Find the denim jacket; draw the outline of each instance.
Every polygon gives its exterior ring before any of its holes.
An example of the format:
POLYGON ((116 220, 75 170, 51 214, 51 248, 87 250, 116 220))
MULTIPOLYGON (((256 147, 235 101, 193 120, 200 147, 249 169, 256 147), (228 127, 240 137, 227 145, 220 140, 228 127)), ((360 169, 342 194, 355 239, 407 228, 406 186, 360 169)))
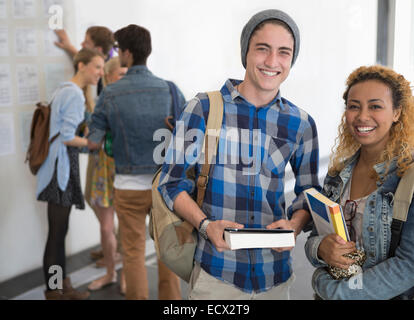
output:
MULTIPOLYGON (((396 162, 394 159, 391 164, 384 183, 377 183, 377 190, 370 194, 367 200, 363 216, 363 245, 367 258, 363 266, 363 272, 347 280, 334 280, 325 269, 327 265, 323 260, 319 259, 317 253, 319 245, 324 236, 318 236, 315 227, 305 244, 305 252, 312 265, 318 269, 313 273, 312 284, 313 288, 318 295, 324 299, 390 299, 400 295, 404 299, 407 295, 410 288, 414 287, 414 205, 412 201, 409 211, 407 220, 404 225, 401 236, 401 242, 392 258, 388 258, 391 236, 391 229, 394 195, 400 179, 396 174, 396 162)), ((324 182, 323 193, 332 200, 339 203, 344 188, 351 176, 359 155, 359 151, 349 161, 342 171, 335 177, 327 175, 324 182)), ((374 167, 377 173, 383 173, 386 165, 382 163, 374 167)))
MULTIPOLYGON (((112 132, 113 140, 112 144, 117 174, 151 174, 155 172, 158 166, 153 159, 153 150, 160 142, 153 140, 154 132, 158 129, 165 128, 164 118, 171 114, 172 100, 167 82, 155 76, 143 65, 136 65, 131 67, 123 78, 105 88, 100 95, 93 114, 91 123, 89 127, 90 131, 88 139, 97 144, 102 141, 108 129, 112 132)), ((182 94, 178 89, 179 102, 182 107, 186 101, 182 94)))

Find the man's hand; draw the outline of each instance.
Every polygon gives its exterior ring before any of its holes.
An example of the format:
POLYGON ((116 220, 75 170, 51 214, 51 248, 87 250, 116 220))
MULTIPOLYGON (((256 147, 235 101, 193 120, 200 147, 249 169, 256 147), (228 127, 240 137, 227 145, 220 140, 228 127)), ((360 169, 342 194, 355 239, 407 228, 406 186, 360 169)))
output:
POLYGON ((230 250, 229 246, 227 244, 224 239, 224 229, 227 228, 234 228, 239 229, 244 228, 244 226, 240 224, 231 221, 223 220, 219 220, 217 221, 211 221, 207 227, 207 232, 208 238, 213 244, 216 248, 218 252, 222 252, 226 250, 230 250))
POLYGON ((335 234, 330 234, 323 239, 320 244, 318 250, 318 256, 325 261, 329 265, 343 269, 346 269, 355 262, 353 259, 347 258, 342 255, 350 253, 356 250, 355 242, 348 242, 343 239, 339 235, 335 234))
POLYGON ((73 45, 70 40, 65 30, 63 29, 58 29, 60 30, 55 30, 55 33, 59 39, 59 41, 54 43, 56 46, 64 50, 70 55, 73 57, 75 56, 78 51, 73 45))
MULTIPOLYGON (((297 232, 295 229, 295 224, 291 222, 293 221, 282 219, 279 220, 274 222, 267 226, 266 225, 266 229, 277 229, 277 228, 285 230, 295 230, 294 235, 296 241, 297 232)), ((281 247, 279 248, 271 248, 274 250, 278 252, 289 251, 293 249, 293 247, 281 247)))
MULTIPOLYGON (((308 222, 310 219, 310 215, 308 211, 301 209, 294 212, 290 220, 281 219, 272 223, 265 228, 270 229, 274 229, 278 228, 288 230, 294 230, 295 241, 297 236, 308 222)), ((293 247, 284 247, 280 248, 271 248, 278 252, 289 251, 293 249, 293 247)))

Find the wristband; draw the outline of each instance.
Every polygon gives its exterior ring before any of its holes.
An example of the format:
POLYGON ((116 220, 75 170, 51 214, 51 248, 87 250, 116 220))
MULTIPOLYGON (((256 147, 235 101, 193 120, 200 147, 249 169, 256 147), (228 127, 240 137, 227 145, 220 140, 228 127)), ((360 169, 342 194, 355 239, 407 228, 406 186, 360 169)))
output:
POLYGON ((199 224, 198 230, 200 230, 201 227, 205 220, 208 220, 208 218, 206 217, 202 219, 199 224))
POLYGON ((206 240, 208 240, 207 229, 208 226, 211 221, 210 220, 206 218, 205 220, 204 218, 200 226, 199 232, 202 237, 206 240))

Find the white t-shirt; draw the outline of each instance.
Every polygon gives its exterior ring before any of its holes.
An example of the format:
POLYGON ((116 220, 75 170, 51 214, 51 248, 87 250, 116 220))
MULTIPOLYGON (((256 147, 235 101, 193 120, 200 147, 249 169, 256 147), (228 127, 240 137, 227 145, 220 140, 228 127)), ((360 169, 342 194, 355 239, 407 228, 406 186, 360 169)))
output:
POLYGON ((152 185, 153 175, 149 174, 137 175, 130 175, 116 174, 115 176, 114 183, 114 187, 115 189, 126 190, 140 190, 138 191, 150 190, 152 189, 152 185))

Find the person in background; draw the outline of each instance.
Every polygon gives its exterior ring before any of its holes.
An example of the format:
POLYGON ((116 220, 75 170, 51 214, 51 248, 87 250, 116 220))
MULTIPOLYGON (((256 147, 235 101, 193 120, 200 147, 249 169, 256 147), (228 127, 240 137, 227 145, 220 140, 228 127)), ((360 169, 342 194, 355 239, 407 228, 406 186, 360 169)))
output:
MULTIPOLYGON (((90 154, 90 158, 95 162, 89 179, 90 183, 89 191, 84 193, 86 200, 93 209, 100 223, 101 243, 103 249, 104 263, 107 270, 107 274, 91 283, 87 288, 92 291, 98 290, 108 285, 117 282, 117 274, 115 269, 116 259, 117 240, 114 233, 114 218, 113 195, 113 183, 115 172, 115 166, 113 157, 108 156, 102 148, 98 152, 90 154)), ((119 57, 114 57, 105 63, 103 82, 104 87, 116 82, 126 74, 127 68, 121 67, 119 57)), ((126 287, 124 273, 121 271, 121 282, 120 280, 121 293, 125 294, 126 287)))
POLYGON ((78 148, 87 146, 87 139, 78 135, 78 128, 84 118, 85 98, 82 90, 89 85, 96 85, 103 75, 104 59, 103 55, 96 51, 86 48, 79 51, 74 57, 75 74, 70 81, 62 83, 55 93, 51 105, 50 131, 49 140, 53 137, 57 136, 50 146, 47 158, 40 168, 37 174, 37 187, 36 196, 38 200, 47 202, 47 208, 49 231, 43 259, 43 268, 46 285, 45 297, 49 300, 85 299, 89 298, 89 292, 77 292, 71 285, 70 278, 66 276, 65 239, 69 225, 69 217, 73 204, 79 209, 84 209, 85 205, 80 182, 78 148), (51 267, 61 267, 63 278, 63 286, 57 289, 53 286, 51 267))
MULTIPOLYGON (((164 118, 169 115, 172 108, 172 99, 167 82, 153 75, 147 66, 147 61, 152 49, 150 32, 144 28, 136 25, 130 25, 115 32, 121 66, 128 68, 128 72, 123 78, 104 89, 100 96, 93 114, 88 138, 90 149, 99 149, 107 131, 111 130, 113 138, 112 145, 116 171, 114 183, 114 204, 120 227, 120 235, 123 252, 123 264, 126 281, 126 299, 149 299, 147 272, 145 262, 146 225, 145 221, 152 204, 152 178, 158 167, 153 158, 153 152, 157 145, 153 138, 154 131, 165 127, 164 118)), ((181 299, 180 284, 176 275, 165 266, 162 262, 158 261, 158 299, 181 299)), ((186 103, 183 94, 178 90, 180 105, 186 103)))
POLYGON ((297 236, 311 220, 302 191, 311 187, 319 188, 318 173, 318 142, 316 126, 312 117, 282 96, 279 87, 286 80, 299 52, 300 42, 299 29, 291 17, 279 10, 265 10, 254 15, 243 28, 241 36, 241 53, 242 63, 246 70, 243 81, 228 79, 220 90, 224 100, 224 114, 217 154, 210 169, 210 174, 203 205, 200 209, 191 196, 195 188, 195 182, 186 176, 186 171, 194 166, 198 179, 202 163, 200 153, 196 162, 187 156, 191 150, 201 150, 209 109, 208 94, 200 93, 188 103, 181 117, 185 134, 197 132, 197 141, 184 141, 184 149, 180 148, 180 144, 170 144, 162 170, 159 189, 169 209, 174 211, 198 230, 198 242, 195 254, 195 264, 189 284, 189 299, 289 299, 289 290, 294 279, 289 248, 230 250, 223 238, 224 228, 243 228, 294 229, 297 236), (285 170, 289 163, 295 175, 295 199, 286 211, 284 194, 285 170), (238 133, 239 140, 227 141, 226 130, 238 133), (232 145, 232 154, 225 154, 228 143, 232 145), (184 160, 179 163, 170 160, 174 157, 184 160))
MULTIPOLYGON (((85 34, 85 38, 81 44, 82 48, 86 48, 93 49, 98 51, 105 56, 105 60, 109 60, 111 57, 111 52, 113 47, 114 41, 113 32, 106 27, 102 26, 92 26, 87 29, 85 34)), ((69 37, 64 29, 59 29, 54 31, 58 38, 58 41, 54 44, 68 53, 71 58, 75 56, 78 50, 72 43, 69 38, 69 37)))
MULTIPOLYGON (((113 55, 114 36, 112 31, 106 27, 102 26, 92 26, 87 29, 85 34, 85 38, 81 44, 82 48, 87 48, 96 50, 103 54, 105 58, 105 61, 108 61, 113 55)), ((55 42, 55 45, 67 52, 69 56, 73 58, 77 54, 78 50, 71 42, 65 30, 63 29, 59 29, 54 31, 57 36, 59 41, 55 42)), ((97 85, 97 94, 99 95, 102 89, 103 85, 101 79, 97 85)), ((89 91, 88 94, 92 94, 89 91)))
MULTIPOLYGON (((106 27, 102 26, 92 26, 87 29, 81 47, 96 50, 104 55, 106 63, 112 56, 113 54, 114 36, 112 31, 106 27)), ((96 95, 92 91, 91 85, 84 88, 84 94, 86 98, 85 120, 83 126, 85 129, 90 121, 90 117, 93 112, 95 105, 95 96, 100 94, 103 87, 102 79, 100 79, 97 85, 97 91, 96 95)), ((89 156, 87 167, 86 179, 85 196, 87 202, 94 211, 97 217, 101 216, 99 212, 96 212, 99 208, 90 203, 92 182, 91 181, 93 172, 95 172, 95 168, 96 160, 94 156, 89 156)), ((72 59, 79 50, 73 45, 64 29, 55 30, 55 32, 59 41, 55 42, 55 45, 64 50, 72 59)), ((105 266, 104 259, 104 254, 102 248, 91 252, 91 258, 96 261, 96 266, 105 266)), ((87 153, 87 147, 80 150, 83 153, 87 153)), ((117 251, 116 256, 117 261, 120 259, 120 255, 117 251)), ((119 246, 118 251, 122 251, 119 246)), ((123 291, 121 284, 121 292, 123 291)))
POLYGON ((390 256, 391 224, 393 213, 394 195, 400 179, 409 167, 413 165, 414 137, 414 100, 409 82, 401 75, 386 67, 380 66, 363 67, 357 69, 349 75, 344 96, 345 108, 339 128, 339 132, 328 172, 324 182, 323 191, 327 197, 343 206, 351 242, 347 242, 337 235, 319 236, 314 228, 306 243, 305 252, 310 262, 317 268, 312 279, 312 285, 319 299, 390 299, 396 297, 403 299, 413 297, 414 281, 414 201, 410 206, 407 220, 403 226, 400 242, 394 256, 390 256), (367 257, 360 274, 350 279, 334 280, 324 268, 328 265, 344 269, 353 264, 353 260, 343 255, 356 250, 356 243, 360 244, 367 257))

